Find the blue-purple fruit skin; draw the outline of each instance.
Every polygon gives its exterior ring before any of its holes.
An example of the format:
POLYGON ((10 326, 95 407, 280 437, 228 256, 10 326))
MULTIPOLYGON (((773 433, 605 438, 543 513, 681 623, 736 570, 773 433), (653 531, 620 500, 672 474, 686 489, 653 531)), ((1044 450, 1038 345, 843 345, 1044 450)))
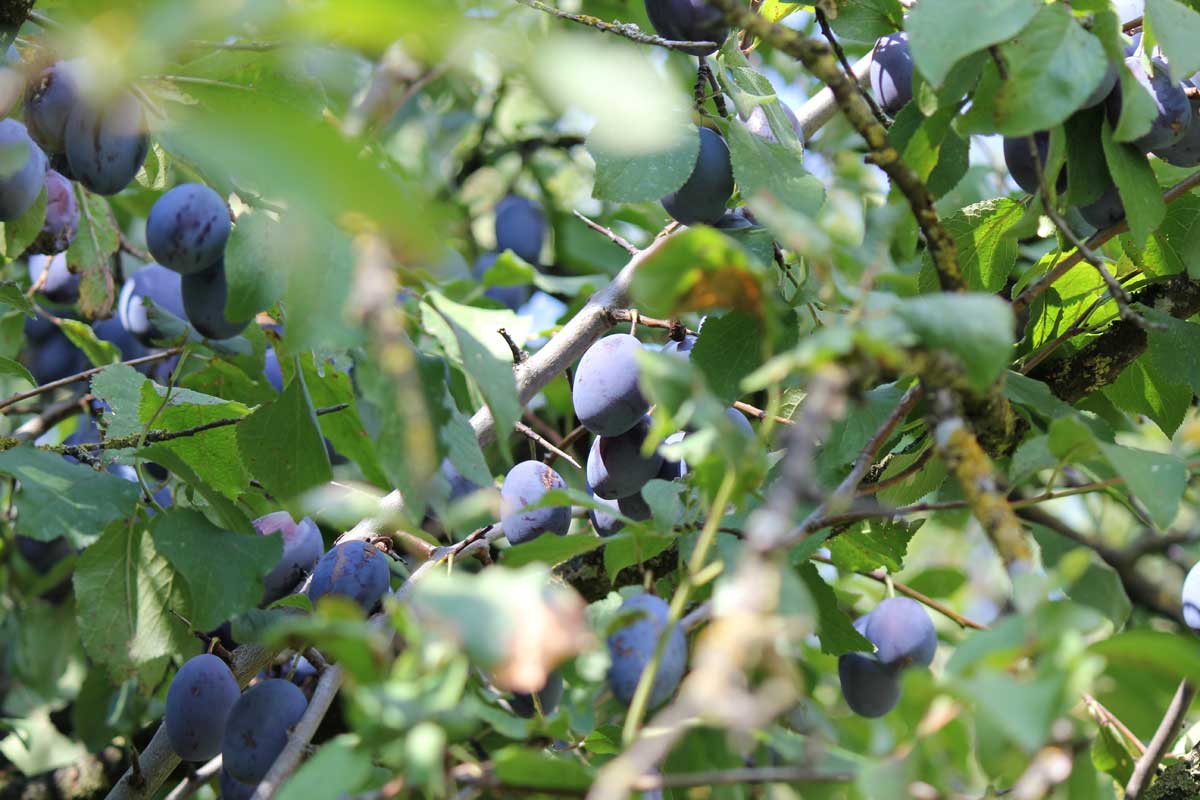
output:
POLYGON ((280 561, 264 578, 264 603, 271 603, 291 593, 303 577, 312 570, 323 554, 323 540, 319 529, 311 519, 305 516, 298 524, 287 511, 277 511, 256 519, 253 524, 258 533, 265 536, 278 535, 282 537, 283 547, 280 561))
POLYGON ((44 69, 28 86, 24 102, 24 117, 31 137, 48 153, 63 153, 65 149, 65 130, 70 114, 79 103, 75 81, 71 73, 72 68, 77 62, 59 61, 44 69))
MULTIPOLYGON (((662 465, 656 479, 671 481, 682 479, 687 475, 688 469, 686 461, 674 461, 664 456, 662 465)), ((671 445, 682 442, 687 432, 679 431, 663 439, 663 445, 671 445)))
POLYGON ((282 679, 270 679, 257 684, 246 691, 233 707, 229 715, 222 742, 223 765, 232 778, 243 783, 256 784, 261 781, 287 743, 290 729, 299 721, 307 705, 304 694, 292 683, 282 679))
MULTIPOLYGON (((760 105, 755 107, 745 121, 746 128, 753 134, 773 144, 779 144, 779 139, 771 128, 764 106, 760 105)), ((788 105, 780 101, 782 109, 796 137, 803 143, 804 135, 799 119, 788 105)))
POLYGON ((347 541, 335 546, 318 560, 307 593, 313 604, 326 595, 343 596, 352 599, 367 612, 372 611, 390 587, 390 572, 386 554, 364 541, 347 541))
POLYGON ((149 149, 149 142, 143 110, 135 96, 126 91, 107 99, 101 107, 88 102, 77 102, 69 117, 65 131, 65 149, 72 176, 95 194, 113 195, 125 188, 135 177, 143 164, 149 149))
MULTIPOLYGON (((643 616, 611 634, 607 641, 611 662, 608 678, 609 685, 617 699, 627 706, 631 702, 642 673, 656 651, 659 637, 666 627, 669 609, 666 602, 653 595, 639 594, 626 598, 618 612, 618 616, 642 611, 643 616)), ((655 707, 665 702, 676 689, 686 669, 688 653, 686 639, 681 625, 676 623, 671 630, 650 691, 649 706, 655 707)))
MULTIPOLYGON (((719 47, 728 35, 728 29, 721 11, 704 0, 645 0, 645 9, 653 27, 660 36, 671 41, 710 42, 719 47)), ((695 55, 708 55, 715 51, 716 47, 699 45, 686 50, 695 55)))
POLYGON ((751 437, 755 435, 753 427, 748 419, 742 412, 735 408, 729 408, 725 410, 727 416, 741 432, 751 437))
POLYGON ((1079 211, 1084 220, 1097 229, 1105 230, 1125 218, 1125 211, 1121 197, 1115 183, 1110 183, 1098 199, 1089 205, 1079 207, 1079 211))
POLYGON ((447 481, 449 488, 448 501, 452 503, 462 499, 481 489, 479 485, 462 475, 448 458, 443 460, 440 469, 442 477, 447 481))
MULTIPOLYGON (((93 330, 99 340, 108 342, 116 346, 120 352, 123 360, 129 360, 141 357, 148 353, 147 348, 126 330, 117 316, 108 319, 97 321, 93 326, 93 330)), ((148 371, 152 364, 143 364, 138 367, 138 371, 148 371)))
POLYGON ((223 767, 219 778, 220 800, 251 800, 258 784, 245 784, 235 779, 223 767))
POLYGON ((839 656, 838 672, 842 693, 850 709, 859 716, 876 719, 886 714, 896 706, 900 698, 900 683, 895 673, 872 655, 854 652, 839 656))
POLYGON ((882 601, 868 616, 863 635, 877 647, 876 658, 884 665, 895 669, 914 665, 926 667, 931 664, 936 652, 937 638, 935 630, 927 612, 921 604, 907 597, 892 597, 882 601))
POLYGON ((51 169, 46 171, 44 182, 47 195, 45 217, 42 229, 37 237, 27 250, 36 254, 57 254, 66 251, 76 234, 80 217, 80 211, 72 183, 58 172, 51 169))
MULTIPOLYGON (((1136 80, 1153 98, 1157 113, 1148 132, 1130 143, 1144 152, 1167 148, 1176 143, 1184 136, 1191 122, 1192 109, 1183 85, 1172 78, 1169 67, 1166 62, 1158 58, 1152 59, 1152 73, 1147 75, 1142 59, 1132 55, 1124 61, 1136 80)), ((1108 96, 1106 109, 1110 123, 1115 127, 1119 120, 1123 104, 1122 91, 1118 84, 1108 96)))
POLYGON ((228 288, 223 259, 200 272, 181 275, 181 290, 184 310, 188 320, 197 331, 207 338, 217 340, 229 339, 241 333, 248 325, 250 320, 234 321, 228 318, 225 311, 228 298, 228 288))
MULTIPOLYGON (((1037 195, 1040 190, 1036 168, 1029 145, 1029 137, 1006 137, 1003 141, 1003 152, 1006 166, 1014 182, 1025 192, 1037 195)), ((1044 170, 1046 168, 1049 151, 1049 131, 1042 131, 1034 134, 1039 159, 1044 170)), ((1066 189, 1067 181, 1065 165, 1057 180, 1056 191, 1060 193, 1066 189)))
POLYGON ((79 276, 69 271, 65 252, 53 256, 43 255, 31 255, 28 260, 28 272, 31 283, 36 283, 44 272, 48 272, 39 293, 55 304, 72 304, 78 300, 79 276))
POLYGON ((45 155, 29 136, 24 125, 14 119, 0 120, 0 150, 7 154, 6 160, 19 165, 14 171, 0 174, 0 221, 12 221, 18 219, 30 210, 41 193, 44 185, 47 162, 45 155))
POLYGON ((906 32, 897 32, 880 38, 875 44, 869 69, 869 77, 876 97, 883 110, 893 117, 912 100, 912 85, 914 66, 906 32))
POLYGON ((604 537, 615 535, 625 528, 625 523, 617 514, 635 521, 649 520, 653 513, 640 492, 614 501, 596 497, 592 491, 593 499, 604 508, 598 509, 589 509, 589 519, 598 535, 604 537))
MULTIPOLYGON (((528 301, 531 295, 531 288, 527 285, 510 285, 508 286, 492 286, 485 289, 484 296, 497 302, 515 312, 528 301)), ((473 266, 472 273, 476 280, 482 280, 484 275, 491 267, 499 257, 500 253, 487 253, 480 256, 473 266)))
POLYGON ((726 205, 733 193, 734 181, 729 150, 723 138, 713 130, 701 127, 699 131, 700 145, 694 168, 687 181, 676 191, 662 198, 661 203, 669 215, 683 225, 716 224, 725 213, 726 205))
POLYGON ((656 451, 649 455, 642 454, 642 447, 649 433, 650 425, 648 418, 644 418, 626 433, 611 437, 598 437, 593 441, 586 463, 586 475, 588 484, 596 495, 602 499, 613 500, 632 495, 640 491, 648 481, 658 476, 664 459, 656 451))
POLYGON ((649 404, 638 387, 639 369, 636 355, 643 347, 636 338, 628 334, 615 334, 600 339, 585 352, 576 370, 572 392, 574 410, 581 424, 592 433, 599 436, 615 436, 627 431, 639 422, 649 409, 649 404))
POLYGON ((178 273, 156 264, 150 263, 139 269, 127 279, 119 297, 118 314, 124 328, 142 344, 149 346, 154 338, 160 336, 161 332, 155 330, 149 318, 147 309, 142 302, 143 298, 149 299, 160 308, 181 319, 186 318, 182 296, 181 279, 178 273))
POLYGON ((1200 563, 1190 569, 1185 579, 1181 594, 1183 616, 1187 625, 1195 631, 1200 631, 1200 563))
POLYGON ((280 363, 276 352, 274 348, 268 347, 265 352, 264 367, 263 373, 264 377, 276 392, 281 393, 284 391, 284 381, 280 363))
POLYGON ((164 724, 173 750, 184 761, 206 761, 220 753, 227 720, 240 695, 240 688, 230 668, 218 657, 208 654, 203 654, 189 659, 176 674, 167 692, 164 724))
POLYGON ((522 196, 510 194, 503 198, 498 204, 495 211, 495 233, 497 250, 501 252, 509 250, 530 264, 538 264, 547 227, 544 213, 538 204, 522 196))
POLYGON ((173 188, 158 199, 150 210, 146 226, 146 240, 149 251, 159 263, 184 275, 192 274, 206 269, 222 259, 232 226, 228 209, 224 200, 216 191, 200 183, 184 183, 173 188))
POLYGON ((690 361, 690 354, 699 338, 693 335, 688 335, 681 341, 671 340, 663 345, 661 352, 680 357, 690 361))
POLYGON ((558 473, 550 467, 538 461, 529 460, 516 464, 507 474, 502 485, 500 502, 501 522, 506 538, 513 545, 531 541, 547 532, 562 536, 568 532, 571 519, 571 510, 569 506, 544 507, 525 510, 528 506, 539 503, 550 490, 566 490, 566 483, 558 473))
MULTIPOLYGON (((535 694, 543 716, 549 716, 555 712, 561 700, 564 688, 563 678, 558 671, 553 671, 547 677, 546 683, 542 689, 535 694)), ((515 693, 510 700, 510 704, 516 714, 524 718, 533 718, 538 712, 533 700, 533 694, 515 693)))
MULTIPOLYGON (((1153 154, 1159 158, 1177 167, 1188 168, 1200 165, 1200 102, 1200 98, 1194 97, 1188 97, 1191 110, 1191 121, 1186 132, 1179 141, 1168 147, 1154 149, 1153 154)), ((1184 81, 1185 86, 1189 88, 1195 88, 1193 81, 1184 81)))
POLYGON ((75 374, 89 367, 90 363, 80 350, 71 343, 59 327, 40 315, 37 319, 25 318, 24 323, 24 332, 27 344, 25 362, 38 384, 43 384, 75 374))
MULTIPOLYGON (((73 554, 74 549, 65 537, 59 536, 47 541, 36 540, 22 535, 15 535, 14 540, 17 551, 38 575, 47 575, 63 560, 73 554)), ((40 596, 52 603, 58 603, 66 599, 71 594, 72 584, 70 575, 65 575, 59 583, 45 590, 40 596)))

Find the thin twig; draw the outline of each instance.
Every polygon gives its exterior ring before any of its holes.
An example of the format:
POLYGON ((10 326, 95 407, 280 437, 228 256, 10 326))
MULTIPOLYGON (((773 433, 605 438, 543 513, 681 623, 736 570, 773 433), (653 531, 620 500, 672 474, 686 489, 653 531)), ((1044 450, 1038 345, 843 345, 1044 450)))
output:
MULTIPOLYGON (((13 395, 4 401, 0 401, 0 413, 15 404, 50 391, 70 385, 79 381, 86 380, 98 374, 113 365, 106 365, 99 367, 95 367, 73 375, 42 385, 31 390, 13 395)), ((118 363, 128 366, 136 366, 168 358, 182 352, 183 347, 173 347, 156 353, 118 363)))
POLYGON ((614 309, 609 313, 614 323, 632 323, 636 314, 637 324, 644 327, 672 331, 681 330, 685 336, 698 336, 697 332, 691 330, 683 326, 676 320, 671 320, 649 317, 642 314, 635 309, 614 309))
MULTIPOLYGON (((734 408, 759 420, 765 420, 768 416, 766 411, 749 404, 742 401, 735 401, 733 405, 734 408)), ((773 417, 775 422, 786 425, 795 425, 795 420, 777 415, 773 417)))
POLYGON ((220 754, 198 768, 177 785, 163 800, 185 800, 190 797, 211 780, 219 775, 223 761, 222 757, 220 754))
POLYGON ((1086 692, 1081 694, 1085 704, 1094 715, 1103 719, 1106 724, 1110 724, 1117 729, 1136 750, 1140 756, 1145 754, 1146 747, 1131 730, 1127 727, 1125 723, 1092 695, 1086 692))
POLYGON ((637 791, 653 791, 657 789, 769 783, 843 783, 854 779, 853 773, 839 773, 821 772, 810 767, 800 766, 754 767, 665 775, 645 775, 638 779, 632 787, 637 791))
POLYGON ((858 83, 854 70, 828 22, 826 15, 819 4, 814 5, 816 19, 823 35, 832 49, 843 69, 848 80, 858 87, 859 92, 863 99, 870 107, 873 114, 878 122, 885 127, 890 127, 891 122, 879 106, 871 93, 867 91, 858 83))
POLYGON ((567 452, 556 446, 536 431, 521 421, 517 421, 514 426, 517 431, 557 457, 565 460, 577 469, 582 470, 582 465, 567 452))
POLYGON ((636 25, 628 23, 622 24, 605 22, 594 16, 575 14, 563 11, 538 0, 514 0, 516 2, 559 18, 587 26, 608 33, 620 36, 638 43, 658 46, 687 53, 693 53, 696 49, 707 46, 716 49, 722 43, 712 42, 677 41, 645 33, 636 25))
POLYGON ((499 328, 498 332, 509 348, 513 358, 513 362, 514 366, 521 364, 528 359, 529 355, 519 347, 511 337, 505 328, 499 328))
POLYGON ((591 229, 605 236, 624 250, 630 255, 635 255, 639 252, 637 248, 621 236, 610 229, 594 221, 577 210, 573 210, 574 215, 582 221, 591 229))
POLYGON ((119 248, 140 261, 149 263, 154 261, 153 256, 148 252, 134 245, 122 232, 119 237, 119 248))
POLYGON ((188 48, 227 51, 265 52, 285 47, 285 42, 273 41, 217 42, 212 41, 194 41, 187 44, 188 48))
POLYGON ((1126 800, 1137 800, 1150 783, 1158 764, 1177 735, 1196 693, 1196 688, 1186 679, 1181 682, 1146 751, 1138 760, 1126 786, 1125 795, 1126 800))

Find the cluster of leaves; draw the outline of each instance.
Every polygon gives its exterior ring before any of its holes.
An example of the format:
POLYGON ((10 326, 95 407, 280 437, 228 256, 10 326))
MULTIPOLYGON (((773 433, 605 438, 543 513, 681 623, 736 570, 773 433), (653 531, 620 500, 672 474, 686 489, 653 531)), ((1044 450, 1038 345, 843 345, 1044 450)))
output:
MULTIPOLYGON (((62 329, 101 371, 85 386, 103 406, 98 464, 162 465, 174 502, 168 510, 148 505, 142 487, 54 451, 82 420, 70 415, 32 445, 16 432, 59 394, 4 407, 0 635, 4 777, 63 768, 118 741, 143 746, 156 728, 170 675, 205 644, 195 635, 234 618, 233 638, 279 650, 314 645, 349 675, 313 755, 280 793, 287 797, 332 797, 379 788, 401 774, 407 790, 442 797, 477 764, 487 787, 581 794, 640 739, 605 686, 604 640, 628 583, 714 605, 711 635, 691 637, 713 682, 686 681, 680 695, 710 716, 683 731, 658 769, 664 775, 789 765, 841 779, 803 788, 805 796, 906 797, 916 781, 950 792, 1012 787, 1055 753, 1069 758, 1041 796, 1116 797, 1182 679, 1200 681, 1200 649, 1181 632, 1176 589, 1189 562, 1198 435, 1200 200, 1189 190, 1163 195, 1188 174, 1130 147, 1154 109, 1130 100, 1116 125, 1073 116, 1125 43, 1109 0, 921 0, 909 15, 898 0, 818 2, 851 57, 903 27, 917 68, 913 100, 890 125, 887 141, 932 192, 969 291, 945 294, 907 198, 864 161, 864 139, 840 116, 802 144, 778 101, 801 104, 822 86, 781 48, 732 36, 708 61, 730 116, 695 98, 696 58, 622 40, 505 0, 268 3, 203 8, 199 3, 59 0, 44 7, 55 26, 26 25, 21 55, 105 53, 110 77, 136 80, 152 108, 154 150, 136 184, 112 199, 87 194, 68 264, 82 276, 80 304, 62 329), (485 565, 437 549, 497 520, 495 480, 532 445, 511 430, 524 417, 560 437, 576 427, 566 374, 548 376, 534 404, 523 403, 508 341, 537 352, 630 258, 572 214, 577 209, 644 248, 669 222, 658 201, 687 180, 697 156, 696 124, 718 128, 729 146, 738 195, 758 224, 730 231, 698 227, 674 233, 640 261, 628 287, 628 307, 701 330, 690 360, 644 352, 641 384, 653 406, 652 442, 691 430, 666 452, 689 463, 686 483, 654 481, 643 491, 653 517, 602 540, 580 519, 570 535, 491 549, 485 565), (230 319, 266 311, 282 328, 211 343, 180 327, 182 362, 168 382, 141 375, 85 323, 111 314, 148 208, 168 187, 198 179, 233 199, 237 219, 227 252, 230 319), (426 541, 395 568, 408 574, 432 553, 439 564, 385 610, 402 648, 346 603, 257 605, 279 544, 253 534, 251 519, 282 507, 318 518, 328 541, 370 516, 392 489, 405 501, 384 525, 426 541), (1056 495, 1071 496, 1023 518, 1040 554, 1034 569, 1005 572, 933 430, 934 405, 922 401, 886 435, 857 503, 820 509, 913 386, 944 376, 992 458, 983 467, 1001 499, 1027 510, 1056 495), (1052 130, 1047 170, 1066 162, 1071 181, 1063 205, 1092 201, 1111 173, 1128 208, 1128 228, 1094 240, 1098 255, 1135 296, 1146 329, 1123 320, 1100 274, 1085 262, 1029 295, 1074 249, 1045 218, 1039 199, 1019 195, 994 168, 995 134, 1022 136, 1052 130), (871 647, 852 625, 895 581, 930 603, 942 643, 932 671, 905 673, 902 703, 880 721, 852 717, 837 690, 837 656, 871 647), (505 253, 479 282, 465 265, 489 248, 491 207, 512 190, 541 199, 550 221, 552 258, 538 268, 505 253), (496 676, 543 673, 564 657, 565 696, 557 713, 525 720, 507 709, 496 676), (765 565, 745 537, 763 506, 783 492, 789 526, 813 512, 828 521, 765 565), (484 290, 527 283, 566 306, 550 323, 500 307, 484 290), (14 538, 66 539, 77 553, 40 575, 15 552, 14 538), (813 422, 812 380, 835 370, 848 377, 844 412, 813 422), (734 435, 724 409, 739 399, 766 410, 754 440, 734 435), (437 468, 445 461, 485 491, 453 504, 437 468), (549 569, 590 604, 574 617, 546 594, 549 569), (277 394, 262 374, 268 345, 280 356, 286 388, 277 394), (777 141, 751 135, 740 120, 761 105, 777 141), (65 603, 43 596, 69 574, 73 591, 65 603), (478 414, 492 419, 496 444, 476 439, 478 414), (719 674, 722 647, 743 672, 719 674), (765 696, 787 700, 760 715, 765 696)), ((21 328, 40 308, 19 257, 37 229, 27 219, 4 226, 0 294, 0 399, 28 389, 21 328)), ((1147 0, 1144 39, 1184 74, 1200 67, 1200 9, 1180 0, 1147 0)), ((758 13, 819 36, 810 4, 766 1, 758 13)), ((585 0, 583 14, 648 25, 639 3, 585 0)), ((592 508, 582 475, 558 464, 570 488, 545 500, 592 508)), ((710 795, 748 797, 750 787, 715 785, 710 795)), ((1186 755, 1196 736, 1188 729, 1171 752, 1186 755)), ((666 331, 640 326, 644 341, 665 342, 666 331)))

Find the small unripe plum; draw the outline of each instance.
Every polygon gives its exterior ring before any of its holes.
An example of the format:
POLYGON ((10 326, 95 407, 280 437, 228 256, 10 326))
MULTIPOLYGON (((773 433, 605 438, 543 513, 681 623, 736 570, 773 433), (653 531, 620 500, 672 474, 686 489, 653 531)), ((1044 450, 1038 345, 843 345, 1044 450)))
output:
POLYGON ((1083 206, 1078 209, 1082 217, 1090 224, 1098 230, 1103 230, 1114 225, 1125 217, 1125 210, 1118 190, 1115 183, 1110 183, 1098 199, 1087 206, 1083 206))
POLYGON ((642 448, 651 428, 649 418, 645 418, 625 433, 612 437, 596 437, 591 446, 586 464, 586 473, 588 484, 598 497, 609 500, 630 496, 640 491, 648 481, 655 478, 659 473, 663 460, 656 451, 647 456, 642 453, 642 448))
POLYGON ((337 544, 318 561, 307 591, 310 600, 315 604, 319 598, 328 595, 344 596, 353 600, 367 612, 372 611, 390 587, 390 574, 387 555, 364 541, 352 540, 337 544))
POLYGON ((894 597, 883 600, 868 616, 863 635, 877 647, 876 656, 880 663, 890 668, 898 668, 914 665, 926 667, 931 663, 936 652, 937 636, 928 614, 920 603, 907 597, 894 597))
POLYGON ((571 519, 571 510, 569 506, 558 506, 527 509, 530 505, 538 504, 550 490, 566 490, 566 484, 560 475, 550 467, 538 461, 529 460, 516 464, 506 475, 502 485, 500 506, 501 522, 506 538, 514 545, 533 540, 547 532, 562 536, 568 532, 571 519))
POLYGON ((4 167, 0 172, 0 221, 8 222, 19 219, 33 206, 44 186, 47 160, 43 152, 29 136, 24 125, 14 119, 0 120, 0 151, 4 156, 4 167))
POLYGON ((269 679, 248 689, 234 705, 228 717, 221 748, 224 769, 236 780, 248 784, 256 784, 263 779, 287 743, 290 729, 302 718, 308 702, 301 690, 284 679, 269 679))
MULTIPOLYGON (((704 0, 645 0, 645 9, 652 25, 660 36, 671 41, 710 42, 720 46, 728 35, 723 13, 704 0)), ((699 45, 688 49, 690 53, 701 56, 711 54, 716 48, 712 46, 699 45)))
MULTIPOLYGON (((1152 69, 1149 75, 1140 57, 1132 56, 1125 60, 1126 65, 1136 80, 1153 98, 1157 113, 1148 132, 1131 143, 1145 152, 1166 148, 1176 143, 1183 137, 1191 122, 1192 110, 1183 85, 1172 78, 1168 64, 1163 59, 1155 58, 1151 60, 1152 69)), ((1110 123, 1116 127, 1123 106, 1122 91, 1118 83, 1108 98, 1106 108, 1110 123)))
POLYGON ((563 678, 557 670, 550 673, 543 688, 536 693, 537 705, 534 702, 534 694, 515 693, 510 700, 510 704, 516 714, 524 718, 531 718, 537 715, 537 707, 539 705, 543 716, 549 716, 555 712, 561 700, 564 688, 563 678))
POLYGON ((701 127, 699 131, 700 145, 694 168, 689 178, 679 189, 663 198, 661 202, 668 214, 683 225, 707 224, 712 225, 718 222, 725 212, 726 205, 733 193, 734 181, 728 146, 722 137, 712 129, 701 127))
POLYGON ((158 199, 150 210, 146 225, 146 240, 149 251, 159 263, 184 275, 192 274, 206 269, 222 259, 232 226, 228 209, 224 200, 216 191, 200 183, 184 183, 173 188, 158 199))
POLYGON ((842 692, 847 704, 854 713, 867 718, 877 718, 886 714, 896 706, 900 698, 900 685, 895 673, 873 656, 861 653, 849 653, 839 657, 838 672, 842 692))
POLYGON ((201 272, 185 274, 181 278, 181 291, 184 311, 188 320, 197 331, 207 338, 218 340, 228 339, 238 335, 248 326, 250 320, 234 321, 228 318, 225 311, 228 298, 228 288, 223 258, 201 272))
POLYGON ((589 519, 598 535, 602 537, 612 536, 624 529, 625 523, 618 515, 637 521, 643 521, 651 518, 651 510, 639 491, 628 497, 612 500, 596 497, 589 487, 589 492, 604 509, 589 509, 589 519))
MULTIPOLYGON (((1025 192, 1036 195, 1040 190, 1036 169, 1029 143, 1029 137, 1006 137, 1003 141, 1003 152, 1006 165, 1013 180, 1025 192)), ((1039 160, 1044 170, 1047 166, 1047 160, 1049 152, 1049 131, 1042 131, 1034 134, 1039 160)), ((1065 165, 1057 180, 1056 191, 1060 193, 1066 189, 1067 181, 1065 165)))
POLYGON ((100 107, 86 101, 74 104, 66 125, 64 143, 72 176, 90 190, 100 195, 113 195, 125 188, 135 177, 143 164, 149 149, 149 142, 143 110, 137 98, 127 91, 110 98, 100 107))
MULTIPOLYGON (((611 662, 608 679, 611 690, 619 701, 627 705, 631 702, 644 669, 655 653, 660 636, 666 628, 669 614, 668 604, 660 598, 647 594, 638 594, 625 599, 617 615, 640 613, 640 617, 611 634, 607 641, 611 662)), ((656 707, 666 701, 676 689, 686 669, 688 653, 686 638, 682 626, 677 622, 668 633, 668 639, 651 687, 648 707, 656 707)))
POLYGON ((167 693, 164 725, 173 750, 183 761, 205 761, 216 756, 220 751, 227 720, 240 695, 240 688, 230 668, 218 657, 208 654, 203 654, 190 659, 182 666, 173 679, 167 693))
MULTIPOLYGON (((755 107, 745 121, 746 128, 753 134, 773 144, 779 144, 778 138, 770 126, 769 120, 763 106, 759 105, 755 107)), ((797 138, 804 144, 804 136, 801 124, 793 111, 787 104, 780 101, 780 104, 789 123, 797 138)))
POLYGON ((869 70, 870 81, 882 110, 894 117, 900 110, 912 100, 912 86, 914 66, 906 32, 897 32, 882 37, 875 43, 869 70))
POLYGON ((639 422, 649 409, 649 404, 638 387, 639 369, 636 355, 643 347, 636 338, 628 334, 615 334, 600 339, 585 352, 576 370, 572 391, 573 406, 580 423, 592 433, 599 436, 616 436, 629 430, 639 422))
POLYGON ((43 255, 31 255, 28 260, 28 271, 30 279, 35 285, 45 271, 46 277, 39 292, 53 303, 70 304, 78 300, 79 276, 70 272, 68 266, 65 252, 53 256, 43 255))
POLYGON ((1200 563, 1190 569, 1185 579, 1182 590, 1182 609, 1185 622, 1192 630, 1200 631, 1200 563))
POLYGON ((73 71, 82 65, 77 61, 59 61, 44 69, 32 80, 27 88, 24 103, 24 117, 31 137, 48 153, 63 153, 65 149, 65 130, 70 114, 79 103, 78 91, 73 71))
POLYGON ((178 273, 152 263, 141 268, 126 280, 118 300, 118 314, 123 327, 143 344, 150 345, 153 339, 162 336, 162 331, 155 329, 150 320, 147 309, 142 300, 146 298, 164 310, 181 319, 186 318, 182 295, 181 279, 178 273))
POLYGON ((278 511, 256 519, 253 524, 258 534, 267 536, 278 534, 282 537, 283 547, 280 561, 264 578, 264 592, 263 603, 270 603, 292 592, 305 574, 311 571, 323 554, 323 542, 321 534, 315 523, 307 516, 297 523, 287 511, 278 511))
POLYGON ((503 198, 498 204, 495 211, 495 233, 497 250, 501 252, 509 250, 530 264, 538 264, 547 227, 543 211, 537 203, 522 196, 510 194, 503 198))
POLYGON ((48 255, 62 253, 69 247, 75 236, 80 218, 80 211, 72 183, 61 174, 51 169, 45 172, 45 186, 47 194, 45 219, 41 231, 29 248, 29 252, 48 255))

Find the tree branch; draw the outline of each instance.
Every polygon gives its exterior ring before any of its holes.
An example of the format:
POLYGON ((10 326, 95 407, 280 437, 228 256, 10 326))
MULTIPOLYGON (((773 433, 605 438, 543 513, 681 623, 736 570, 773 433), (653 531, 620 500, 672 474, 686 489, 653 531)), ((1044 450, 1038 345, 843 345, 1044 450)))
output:
POLYGON ((638 43, 652 45, 691 54, 699 45, 711 45, 713 49, 720 46, 721 42, 676 41, 645 33, 636 25, 629 23, 624 24, 607 22, 594 16, 570 13, 554 7, 538 0, 514 0, 518 3, 558 18, 584 25, 604 32, 614 34, 638 43))
POLYGON ((1175 694, 1146 751, 1138 760, 1125 789, 1125 800, 1138 800, 1144 790, 1150 783, 1158 764, 1181 728, 1185 716, 1196 694, 1196 688, 1186 680, 1180 682, 1175 694))

